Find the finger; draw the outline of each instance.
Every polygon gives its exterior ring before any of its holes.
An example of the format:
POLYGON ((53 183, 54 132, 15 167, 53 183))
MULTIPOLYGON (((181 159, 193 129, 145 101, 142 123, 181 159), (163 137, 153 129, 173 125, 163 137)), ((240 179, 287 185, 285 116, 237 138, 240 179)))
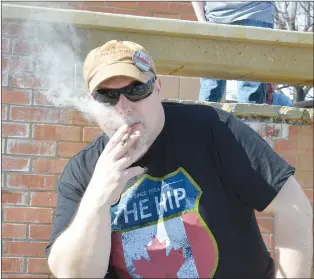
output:
POLYGON ((141 175, 145 173, 145 168, 144 168, 137 166, 138 167, 133 167, 125 170, 124 172, 123 170, 122 177, 123 175, 123 180, 127 181, 131 179, 136 176, 141 175))
POLYGON ((138 141, 140 137, 140 133, 137 131, 128 137, 127 141, 122 141, 112 150, 111 155, 111 157, 112 155, 114 160, 118 160, 125 156, 128 152, 130 156, 131 154, 132 153, 130 149, 134 145, 136 141, 138 141))
POLYGON ((106 151, 109 153, 117 144, 121 142, 121 140, 129 131, 130 130, 128 125, 126 123, 124 126, 123 124, 111 138, 106 146, 106 151))

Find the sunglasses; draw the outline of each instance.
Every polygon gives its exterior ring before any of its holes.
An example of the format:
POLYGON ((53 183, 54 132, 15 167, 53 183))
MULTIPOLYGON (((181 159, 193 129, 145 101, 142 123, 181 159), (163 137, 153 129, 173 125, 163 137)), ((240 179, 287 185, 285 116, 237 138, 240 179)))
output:
POLYGON ((112 105, 116 105, 118 102, 121 94, 122 94, 129 100, 133 102, 136 102, 142 100, 146 98, 152 94, 154 89, 154 85, 156 78, 157 77, 153 77, 152 79, 145 83, 137 82, 131 84, 125 87, 117 89, 98 89, 91 94, 95 100, 101 103, 109 104, 112 105))

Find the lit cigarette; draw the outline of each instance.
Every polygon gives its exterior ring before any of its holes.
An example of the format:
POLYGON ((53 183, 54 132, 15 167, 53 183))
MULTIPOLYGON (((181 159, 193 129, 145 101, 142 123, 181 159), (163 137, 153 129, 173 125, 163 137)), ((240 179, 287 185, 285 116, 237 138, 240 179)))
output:
POLYGON ((122 145, 124 145, 127 141, 129 138, 129 134, 128 133, 124 135, 121 141, 122 145))

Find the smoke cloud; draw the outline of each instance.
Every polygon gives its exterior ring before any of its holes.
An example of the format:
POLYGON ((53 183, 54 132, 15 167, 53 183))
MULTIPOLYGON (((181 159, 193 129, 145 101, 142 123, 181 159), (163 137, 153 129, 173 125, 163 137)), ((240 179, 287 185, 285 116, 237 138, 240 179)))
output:
MULTIPOLYGON (((31 14, 29 18, 23 21, 21 33, 25 37, 33 36, 32 41, 37 47, 37 52, 31 54, 35 61, 35 66, 32 74, 37 79, 41 81, 40 88, 40 93, 44 95, 48 101, 57 107, 76 109, 82 112, 86 119, 96 121, 103 121, 103 124, 113 130, 117 129, 124 124, 131 124, 135 122, 141 121, 141 119, 133 119, 122 117, 112 107, 100 103, 88 97, 87 94, 88 90, 83 81, 83 64, 86 56, 90 49, 86 49, 85 43, 89 40, 89 34, 88 30, 78 29, 71 24, 65 24, 55 23, 53 18, 48 18, 45 12, 45 22, 37 20, 41 17, 40 12, 36 12, 31 14)), ((14 72, 10 72, 11 78, 15 80, 17 87, 24 88, 23 73, 21 78, 20 73, 14 72)), ((19 3, 25 5, 35 5, 39 3, 26 2, 28 3, 19 3)))

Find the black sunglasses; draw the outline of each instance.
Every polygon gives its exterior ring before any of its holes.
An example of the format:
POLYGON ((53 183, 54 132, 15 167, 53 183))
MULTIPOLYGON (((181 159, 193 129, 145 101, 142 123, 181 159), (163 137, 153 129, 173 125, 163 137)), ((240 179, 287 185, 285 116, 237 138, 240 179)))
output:
POLYGON ((155 80, 156 80, 156 76, 155 75, 152 79, 145 83, 137 82, 131 84, 125 87, 117 89, 98 89, 91 94, 95 100, 99 101, 98 102, 112 105, 116 105, 118 102, 121 94, 122 94, 129 100, 133 102, 136 102, 142 100, 146 98, 153 93, 155 80))

